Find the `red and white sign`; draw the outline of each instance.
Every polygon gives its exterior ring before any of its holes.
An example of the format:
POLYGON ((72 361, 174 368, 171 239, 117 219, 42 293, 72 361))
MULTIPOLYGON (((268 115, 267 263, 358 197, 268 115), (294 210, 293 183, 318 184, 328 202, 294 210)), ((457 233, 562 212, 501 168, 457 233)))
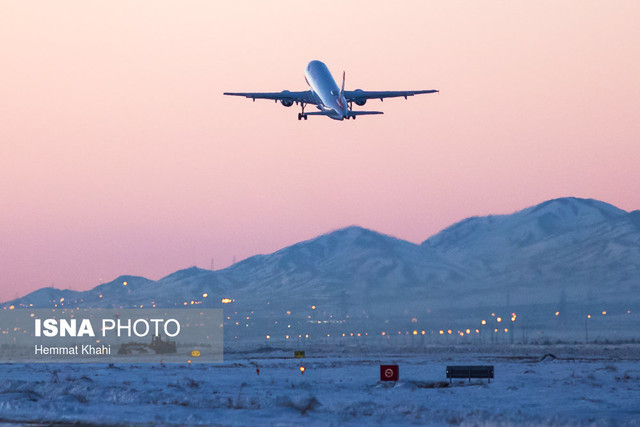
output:
POLYGON ((380 381, 399 381, 399 365, 380 365, 380 381))

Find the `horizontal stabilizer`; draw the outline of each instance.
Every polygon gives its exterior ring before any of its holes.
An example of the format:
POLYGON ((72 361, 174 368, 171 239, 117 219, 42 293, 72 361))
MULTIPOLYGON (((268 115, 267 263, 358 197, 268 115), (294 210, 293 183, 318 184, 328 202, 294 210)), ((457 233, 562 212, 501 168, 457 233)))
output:
POLYGON ((373 115, 384 114, 383 112, 379 111, 349 111, 349 115, 351 116, 366 115, 373 115))
POLYGON ((305 115, 323 115, 327 116, 331 115, 331 112, 329 111, 318 111, 314 112, 306 112, 305 115))

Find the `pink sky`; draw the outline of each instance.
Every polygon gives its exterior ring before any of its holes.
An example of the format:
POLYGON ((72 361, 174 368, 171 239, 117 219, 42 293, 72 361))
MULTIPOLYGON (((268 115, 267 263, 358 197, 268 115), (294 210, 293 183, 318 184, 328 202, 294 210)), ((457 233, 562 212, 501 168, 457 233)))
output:
POLYGON ((156 279, 192 264, 207 269, 214 257, 216 269, 257 253, 267 253, 340 227, 356 224, 418 243, 447 226, 468 216, 512 212, 557 196, 597 198, 627 210, 640 209, 640 1, 581 1, 403 2, 398 5, 385 1, 339 2, 219 2, 215 1, 3 2, 0 11, 0 302, 52 284, 59 288, 87 289, 125 273, 156 279), (441 93, 402 100, 372 101, 365 108, 385 110, 385 115, 344 122, 315 117, 299 123, 296 108, 222 96, 223 91, 307 90, 302 70, 312 58, 324 61, 336 77, 346 69, 348 89, 386 90, 441 89, 441 93))

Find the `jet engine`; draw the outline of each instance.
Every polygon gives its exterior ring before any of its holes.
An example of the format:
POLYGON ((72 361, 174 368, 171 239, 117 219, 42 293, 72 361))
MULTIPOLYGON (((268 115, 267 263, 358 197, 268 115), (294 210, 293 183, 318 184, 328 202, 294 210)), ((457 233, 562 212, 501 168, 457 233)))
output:
MULTIPOLYGON (((359 106, 363 106, 365 105, 367 100, 364 98, 360 98, 362 99, 355 98, 354 100, 355 104, 359 106)), ((357 89, 353 92, 364 92, 360 89, 357 89)))
MULTIPOLYGON (((284 98, 280 101, 282 105, 286 107, 290 107, 294 104, 294 100, 284 98)), ((282 95, 286 95, 290 94, 290 92, 289 90, 285 90, 281 92, 282 95)))

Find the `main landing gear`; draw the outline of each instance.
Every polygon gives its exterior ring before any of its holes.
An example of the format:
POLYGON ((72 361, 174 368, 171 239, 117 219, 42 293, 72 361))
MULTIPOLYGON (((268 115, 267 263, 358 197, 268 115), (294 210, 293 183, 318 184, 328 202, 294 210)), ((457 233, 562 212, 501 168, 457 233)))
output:
POLYGON ((301 119, 307 120, 308 117, 307 114, 304 113, 304 110, 306 105, 305 103, 301 103, 301 113, 298 113, 298 120, 303 120, 301 119))

